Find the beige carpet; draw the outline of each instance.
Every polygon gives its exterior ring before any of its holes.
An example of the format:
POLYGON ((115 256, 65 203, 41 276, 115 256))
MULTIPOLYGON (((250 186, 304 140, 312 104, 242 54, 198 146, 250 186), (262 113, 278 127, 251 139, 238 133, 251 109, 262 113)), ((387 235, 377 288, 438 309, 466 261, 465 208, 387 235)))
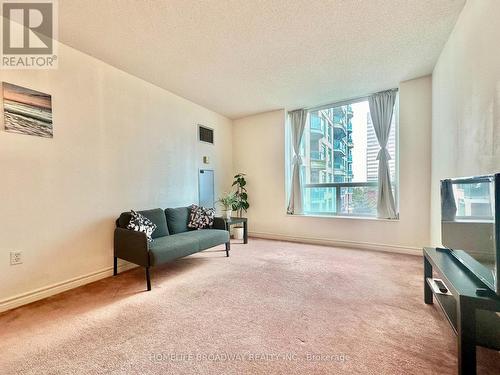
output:
MULTIPOLYGON (((11 374, 307 374, 452 374, 456 372, 455 337, 437 306, 424 305, 422 295, 422 259, 418 257, 262 240, 250 239, 250 245, 234 244, 230 259, 219 251, 210 251, 179 260, 152 271, 153 290, 146 293, 143 269, 136 269, 0 315, 0 374, 11 374)), ((478 352, 479 374, 493 374, 500 369, 499 353, 482 349, 478 352)))

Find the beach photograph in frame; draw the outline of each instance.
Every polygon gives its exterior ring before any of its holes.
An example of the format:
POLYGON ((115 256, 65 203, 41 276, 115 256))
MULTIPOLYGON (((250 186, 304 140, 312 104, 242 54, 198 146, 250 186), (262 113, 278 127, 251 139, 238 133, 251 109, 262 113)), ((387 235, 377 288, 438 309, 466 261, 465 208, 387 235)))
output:
POLYGON ((22 134, 51 138, 53 137, 52 109, 51 96, 47 94, 12 84, 3 82, 3 98, 4 120, 4 127, 6 131, 22 134))

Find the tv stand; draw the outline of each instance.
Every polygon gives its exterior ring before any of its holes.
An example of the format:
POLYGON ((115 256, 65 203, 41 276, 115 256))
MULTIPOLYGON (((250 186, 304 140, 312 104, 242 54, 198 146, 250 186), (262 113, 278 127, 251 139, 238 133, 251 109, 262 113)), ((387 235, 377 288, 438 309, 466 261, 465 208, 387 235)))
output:
POLYGON ((423 252, 424 258, 424 300, 426 304, 433 304, 433 299, 437 301, 457 337, 458 374, 465 375, 476 374, 476 344, 481 346, 500 351, 500 301, 500 297, 493 293, 485 293, 484 289, 487 288, 481 281, 452 255, 448 249, 438 248, 424 248, 423 252), (428 280, 433 278, 433 272, 441 278, 447 287, 451 295, 435 293, 428 280))

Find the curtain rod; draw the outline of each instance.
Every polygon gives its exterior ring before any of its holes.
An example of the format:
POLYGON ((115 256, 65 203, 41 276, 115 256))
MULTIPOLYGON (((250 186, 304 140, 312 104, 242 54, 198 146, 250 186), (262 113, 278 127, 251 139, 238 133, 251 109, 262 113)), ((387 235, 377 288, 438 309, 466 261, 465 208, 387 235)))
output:
MULTIPOLYGON (((321 105, 317 106, 300 108, 294 110, 296 110, 303 109, 307 111, 318 110, 329 108, 336 107, 366 100, 371 96, 380 93, 388 91, 399 91, 398 87, 392 89, 384 90, 377 92, 358 97, 353 98, 340 101, 321 105)), ((287 112, 293 112, 293 110, 289 111, 287 112)))

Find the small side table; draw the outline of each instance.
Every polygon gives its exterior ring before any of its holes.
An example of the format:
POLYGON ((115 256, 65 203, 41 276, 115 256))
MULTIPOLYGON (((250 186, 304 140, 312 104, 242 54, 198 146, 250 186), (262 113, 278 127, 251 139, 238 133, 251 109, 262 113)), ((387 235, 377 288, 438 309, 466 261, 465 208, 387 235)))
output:
POLYGON ((244 242, 242 243, 247 244, 248 242, 248 233, 247 218, 232 217, 229 219, 224 218, 220 217, 215 218, 220 222, 223 221, 224 223, 225 230, 229 231, 231 226, 237 224, 243 224, 244 234, 244 238, 243 236, 244 242))

